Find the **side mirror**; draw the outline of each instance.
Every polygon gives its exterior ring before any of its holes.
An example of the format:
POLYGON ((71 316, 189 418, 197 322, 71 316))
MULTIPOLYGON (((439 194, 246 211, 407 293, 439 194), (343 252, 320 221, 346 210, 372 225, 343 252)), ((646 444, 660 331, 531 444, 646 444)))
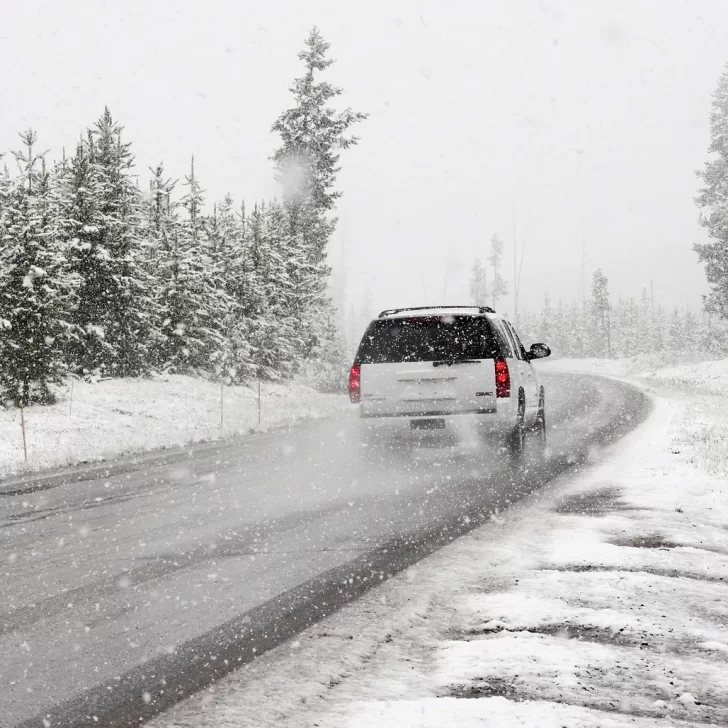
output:
POLYGON ((542 343, 535 343, 530 347, 530 351, 528 353, 528 360, 531 361, 536 359, 545 358, 551 355, 551 351, 549 347, 542 343))

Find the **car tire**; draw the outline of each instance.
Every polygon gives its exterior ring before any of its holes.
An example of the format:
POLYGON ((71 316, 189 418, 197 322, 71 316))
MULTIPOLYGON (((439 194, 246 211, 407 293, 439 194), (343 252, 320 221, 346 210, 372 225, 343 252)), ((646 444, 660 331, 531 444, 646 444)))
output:
POLYGON ((541 388, 539 399, 539 405, 535 428, 539 439, 539 444, 542 449, 546 447, 547 441, 546 407, 545 406, 545 393, 543 388, 541 388))
POLYGON ((508 447, 511 457, 516 460, 521 458, 525 450, 526 438, 525 411, 525 398, 522 391, 519 394, 517 417, 516 425, 511 432, 508 438, 508 447))

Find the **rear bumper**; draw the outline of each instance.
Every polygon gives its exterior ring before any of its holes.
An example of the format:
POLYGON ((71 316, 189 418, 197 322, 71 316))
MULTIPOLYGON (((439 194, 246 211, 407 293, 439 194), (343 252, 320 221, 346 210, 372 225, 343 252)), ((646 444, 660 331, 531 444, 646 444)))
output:
MULTIPOLYGON (((421 423, 428 420, 444 420, 444 431, 453 434, 464 434, 471 433, 475 430, 487 433, 506 433, 515 425, 517 406, 515 402, 500 400, 496 409, 477 409, 456 413, 445 411, 431 411, 424 413, 401 413, 396 414, 366 413, 360 408, 360 428, 363 432, 380 436, 418 436, 422 433, 410 425, 414 421, 421 423)), ((435 431, 444 432, 440 429, 435 431)))
POLYGON ((375 419, 384 418, 395 419, 399 418, 418 419, 429 418, 458 417, 470 415, 482 415, 497 414, 497 409, 493 408, 479 408, 455 412, 446 410, 440 411, 415 412, 393 413, 365 413, 363 410, 359 416, 363 419, 375 419))

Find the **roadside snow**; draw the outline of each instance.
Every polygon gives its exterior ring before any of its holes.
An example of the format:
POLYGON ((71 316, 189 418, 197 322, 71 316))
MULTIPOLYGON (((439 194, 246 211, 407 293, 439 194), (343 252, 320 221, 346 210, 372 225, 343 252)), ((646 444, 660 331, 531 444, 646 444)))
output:
MULTIPOLYGON (((641 373, 655 394, 655 409, 649 420, 576 478, 560 477, 488 525, 468 534, 327 619, 151 722, 153 728, 269 726, 475 726, 592 727, 728 726, 728 491, 726 480, 713 475, 725 452, 705 453, 703 434, 728 423, 728 392, 728 366, 712 361, 694 378, 695 368, 641 373)), ((626 363, 605 362, 588 366, 619 377, 634 377, 626 363)), ((584 363, 561 362, 561 370, 582 371, 584 363)))
POLYGON ((701 470, 715 476, 728 478, 728 359, 675 364, 690 360, 689 355, 674 351, 661 362, 658 355, 644 355, 630 359, 610 360, 584 359, 543 361, 537 365, 545 372, 583 373, 605 375, 637 383, 648 391, 674 402, 680 402, 685 410, 685 424, 674 436, 673 449, 689 453, 690 461, 701 470))
POLYGON ((549 359, 535 362, 537 369, 544 372, 553 371, 563 373, 579 373, 596 374, 620 378, 626 378, 635 360, 623 359, 602 359, 587 358, 583 359, 549 359))
POLYGON ((595 374, 633 380, 643 383, 668 386, 673 390, 677 388, 691 394, 715 394, 728 397, 728 359, 723 359, 708 361, 693 361, 689 353, 670 352, 651 355, 642 355, 630 358, 604 360, 591 358, 579 359, 559 359, 539 361, 536 367, 544 372, 583 373, 595 374))
POLYGON ((294 423, 301 419, 324 416, 348 406, 348 397, 332 394, 322 394, 300 383, 262 383, 261 424, 258 424, 258 387, 225 386, 222 392, 222 427, 221 422, 221 389, 219 384, 188 376, 172 375, 162 379, 117 379, 92 383, 77 381, 60 394, 58 403, 48 407, 33 406, 24 411, 29 463, 24 461, 20 411, 0 409, 0 476, 111 458, 131 453, 218 439, 227 436, 294 423))
POLYGON ((651 372, 647 372, 642 375, 646 380, 656 383, 704 393, 728 396, 728 360, 720 360, 666 368, 651 372))

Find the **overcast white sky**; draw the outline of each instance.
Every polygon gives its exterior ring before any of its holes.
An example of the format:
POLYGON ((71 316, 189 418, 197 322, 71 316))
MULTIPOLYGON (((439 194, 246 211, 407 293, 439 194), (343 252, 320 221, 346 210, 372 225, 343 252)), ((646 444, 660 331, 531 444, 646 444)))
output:
POLYGON ((710 96, 727 59, 728 2, 724 0, 514 0, 386 1, 327 0, 247 2, 239 0, 30 1, 4 4, 0 29, 0 148, 17 146, 17 130, 32 124, 54 157, 109 105, 133 143, 141 174, 162 159, 172 175, 182 177, 192 153, 209 200, 229 192, 250 202, 276 194, 269 157, 276 142, 269 126, 290 101, 289 86, 299 71, 298 52, 310 26, 319 25, 337 61, 329 76, 347 90, 342 102, 371 115, 358 129, 361 144, 343 155, 341 225, 332 259, 341 273, 345 249, 347 298, 354 306, 369 285, 373 310, 396 305, 443 302, 446 260, 449 264, 448 303, 467 302, 466 272, 476 254, 485 257, 489 238, 497 232, 505 239, 507 260, 512 256, 512 205, 515 198, 519 245, 527 237, 521 300, 533 308, 547 292, 556 300, 577 296, 580 281, 582 229, 586 244, 588 273, 602 266, 614 295, 635 296, 653 280, 657 298, 666 304, 699 306, 705 283, 691 246, 702 237, 693 200, 698 184, 693 172, 706 160, 710 96))

